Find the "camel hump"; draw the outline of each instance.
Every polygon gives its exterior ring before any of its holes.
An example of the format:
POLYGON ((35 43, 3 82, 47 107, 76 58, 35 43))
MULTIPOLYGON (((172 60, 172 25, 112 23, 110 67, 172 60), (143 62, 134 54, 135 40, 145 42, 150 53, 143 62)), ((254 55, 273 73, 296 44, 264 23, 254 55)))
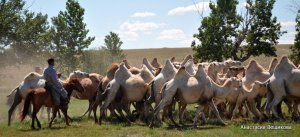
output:
POLYGON ((36 79, 43 77, 43 76, 35 72, 31 72, 24 77, 24 81, 26 81, 36 79))
POLYGON ((187 78, 191 76, 187 73, 187 72, 184 66, 182 67, 180 67, 174 78, 174 79, 178 79, 187 78))
POLYGON ((173 66, 170 60, 167 60, 165 64, 165 67, 162 69, 168 69, 169 70, 173 68, 173 66))
POLYGON ((143 64, 147 66, 148 68, 148 69, 152 71, 152 70, 156 70, 155 69, 150 63, 147 58, 143 58, 143 64))
POLYGON ((192 54, 191 56, 190 54, 186 56, 181 64, 181 66, 184 66, 187 62, 188 60, 193 59, 192 54))
POLYGON ((121 63, 119 69, 116 71, 115 76, 114 78, 119 81, 123 81, 129 78, 132 74, 127 68, 124 63, 121 63))

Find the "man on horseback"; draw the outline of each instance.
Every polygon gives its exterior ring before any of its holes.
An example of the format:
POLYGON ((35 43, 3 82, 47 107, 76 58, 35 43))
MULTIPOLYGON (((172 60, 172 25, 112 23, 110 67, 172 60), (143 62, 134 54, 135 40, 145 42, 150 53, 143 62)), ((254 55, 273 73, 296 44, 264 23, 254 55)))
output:
POLYGON ((53 58, 51 58, 47 60, 48 64, 48 67, 44 70, 43 74, 46 81, 46 87, 44 88, 49 88, 51 92, 51 94, 54 100, 55 104, 56 105, 62 107, 67 107, 68 101, 67 94, 66 90, 65 90, 60 82, 59 83, 58 75, 54 67, 54 62, 55 62, 53 58))

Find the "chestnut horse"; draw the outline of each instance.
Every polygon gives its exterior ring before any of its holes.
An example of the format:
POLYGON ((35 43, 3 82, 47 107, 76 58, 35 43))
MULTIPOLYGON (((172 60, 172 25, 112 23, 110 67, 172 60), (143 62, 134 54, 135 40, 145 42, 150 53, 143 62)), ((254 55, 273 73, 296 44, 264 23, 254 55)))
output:
MULTIPOLYGON (((49 89, 41 88, 34 88, 36 89, 31 89, 25 99, 24 107, 22 112, 21 115, 21 120, 22 122, 28 113, 28 109, 30 105, 30 102, 32 102, 33 106, 32 119, 32 123, 31 128, 34 129, 35 129, 34 123, 35 119, 36 119, 38 127, 41 128, 41 125, 36 115, 38 115, 37 114, 42 106, 44 106, 49 107, 53 109, 53 115, 50 122, 49 123, 49 127, 51 128, 52 123, 55 118, 57 113, 59 109, 61 109, 64 115, 66 124, 69 126, 68 116, 67 111, 68 107, 59 107, 55 105, 53 98, 50 92, 52 92, 47 90, 49 89)), ((63 80, 62 84, 65 89, 68 93, 68 98, 69 100, 72 93, 73 90, 81 91, 85 91, 78 79, 70 79, 72 80, 64 81, 63 80)))

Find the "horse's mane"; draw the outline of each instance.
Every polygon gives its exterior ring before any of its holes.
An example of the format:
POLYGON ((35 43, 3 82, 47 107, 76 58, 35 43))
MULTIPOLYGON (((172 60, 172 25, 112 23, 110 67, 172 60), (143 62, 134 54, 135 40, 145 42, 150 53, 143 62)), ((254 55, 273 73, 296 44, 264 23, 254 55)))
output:
POLYGON ((44 76, 35 72, 31 72, 24 77, 24 81, 33 80, 34 79, 43 77, 44 76))
POLYGON ((251 60, 248 65, 247 67, 246 65, 246 72, 249 71, 247 72, 252 71, 258 72, 256 71, 260 72, 267 71, 259 64, 258 64, 256 60, 251 60), (253 68, 254 67, 256 68, 253 68))

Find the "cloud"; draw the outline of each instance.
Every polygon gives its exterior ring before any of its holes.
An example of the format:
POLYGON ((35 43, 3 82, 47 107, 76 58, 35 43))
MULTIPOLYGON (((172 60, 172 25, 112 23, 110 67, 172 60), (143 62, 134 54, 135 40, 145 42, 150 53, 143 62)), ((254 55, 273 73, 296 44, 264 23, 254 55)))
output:
POLYGON ((117 33, 119 34, 119 35, 122 40, 134 41, 138 39, 139 37, 138 33, 131 31, 121 31, 117 33))
POLYGON ((134 22, 127 21, 123 23, 122 23, 117 31, 116 31, 119 35, 122 40, 135 41, 139 38, 140 34, 141 31, 142 33, 143 34, 147 34, 147 35, 152 33, 151 31, 162 27, 166 24, 165 23, 147 22, 136 21, 134 22))
POLYGON ((198 39, 194 38, 190 38, 186 39, 179 42, 185 46, 191 46, 192 41, 194 40, 196 43, 196 45, 200 44, 200 41, 198 39))
POLYGON ((191 12, 198 11, 202 12, 203 11, 209 10, 209 2, 199 2, 199 3, 183 7, 178 7, 173 9, 168 12, 168 15, 181 15, 185 13, 191 12))
POLYGON ((141 22, 137 21, 135 22, 124 22, 124 23, 120 25, 120 29, 126 31, 136 32, 139 31, 145 31, 157 29, 165 25, 165 23, 161 23, 149 22, 141 22))
POLYGON ((182 40, 186 38, 186 36, 184 32, 182 30, 178 29, 168 29, 170 30, 165 30, 161 32, 160 33, 159 37, 157 38, 160 40, 182 40))
POLYGON ((281 26, 284 27, 295 27, 296 23, 297 22, 290 21, 286 21, 288 22, 280 22, 281 26))
POLYGON ((131 17, 145 17, 156 16, 156 14, 151 12, 138 12, 134 13, 131 17))

